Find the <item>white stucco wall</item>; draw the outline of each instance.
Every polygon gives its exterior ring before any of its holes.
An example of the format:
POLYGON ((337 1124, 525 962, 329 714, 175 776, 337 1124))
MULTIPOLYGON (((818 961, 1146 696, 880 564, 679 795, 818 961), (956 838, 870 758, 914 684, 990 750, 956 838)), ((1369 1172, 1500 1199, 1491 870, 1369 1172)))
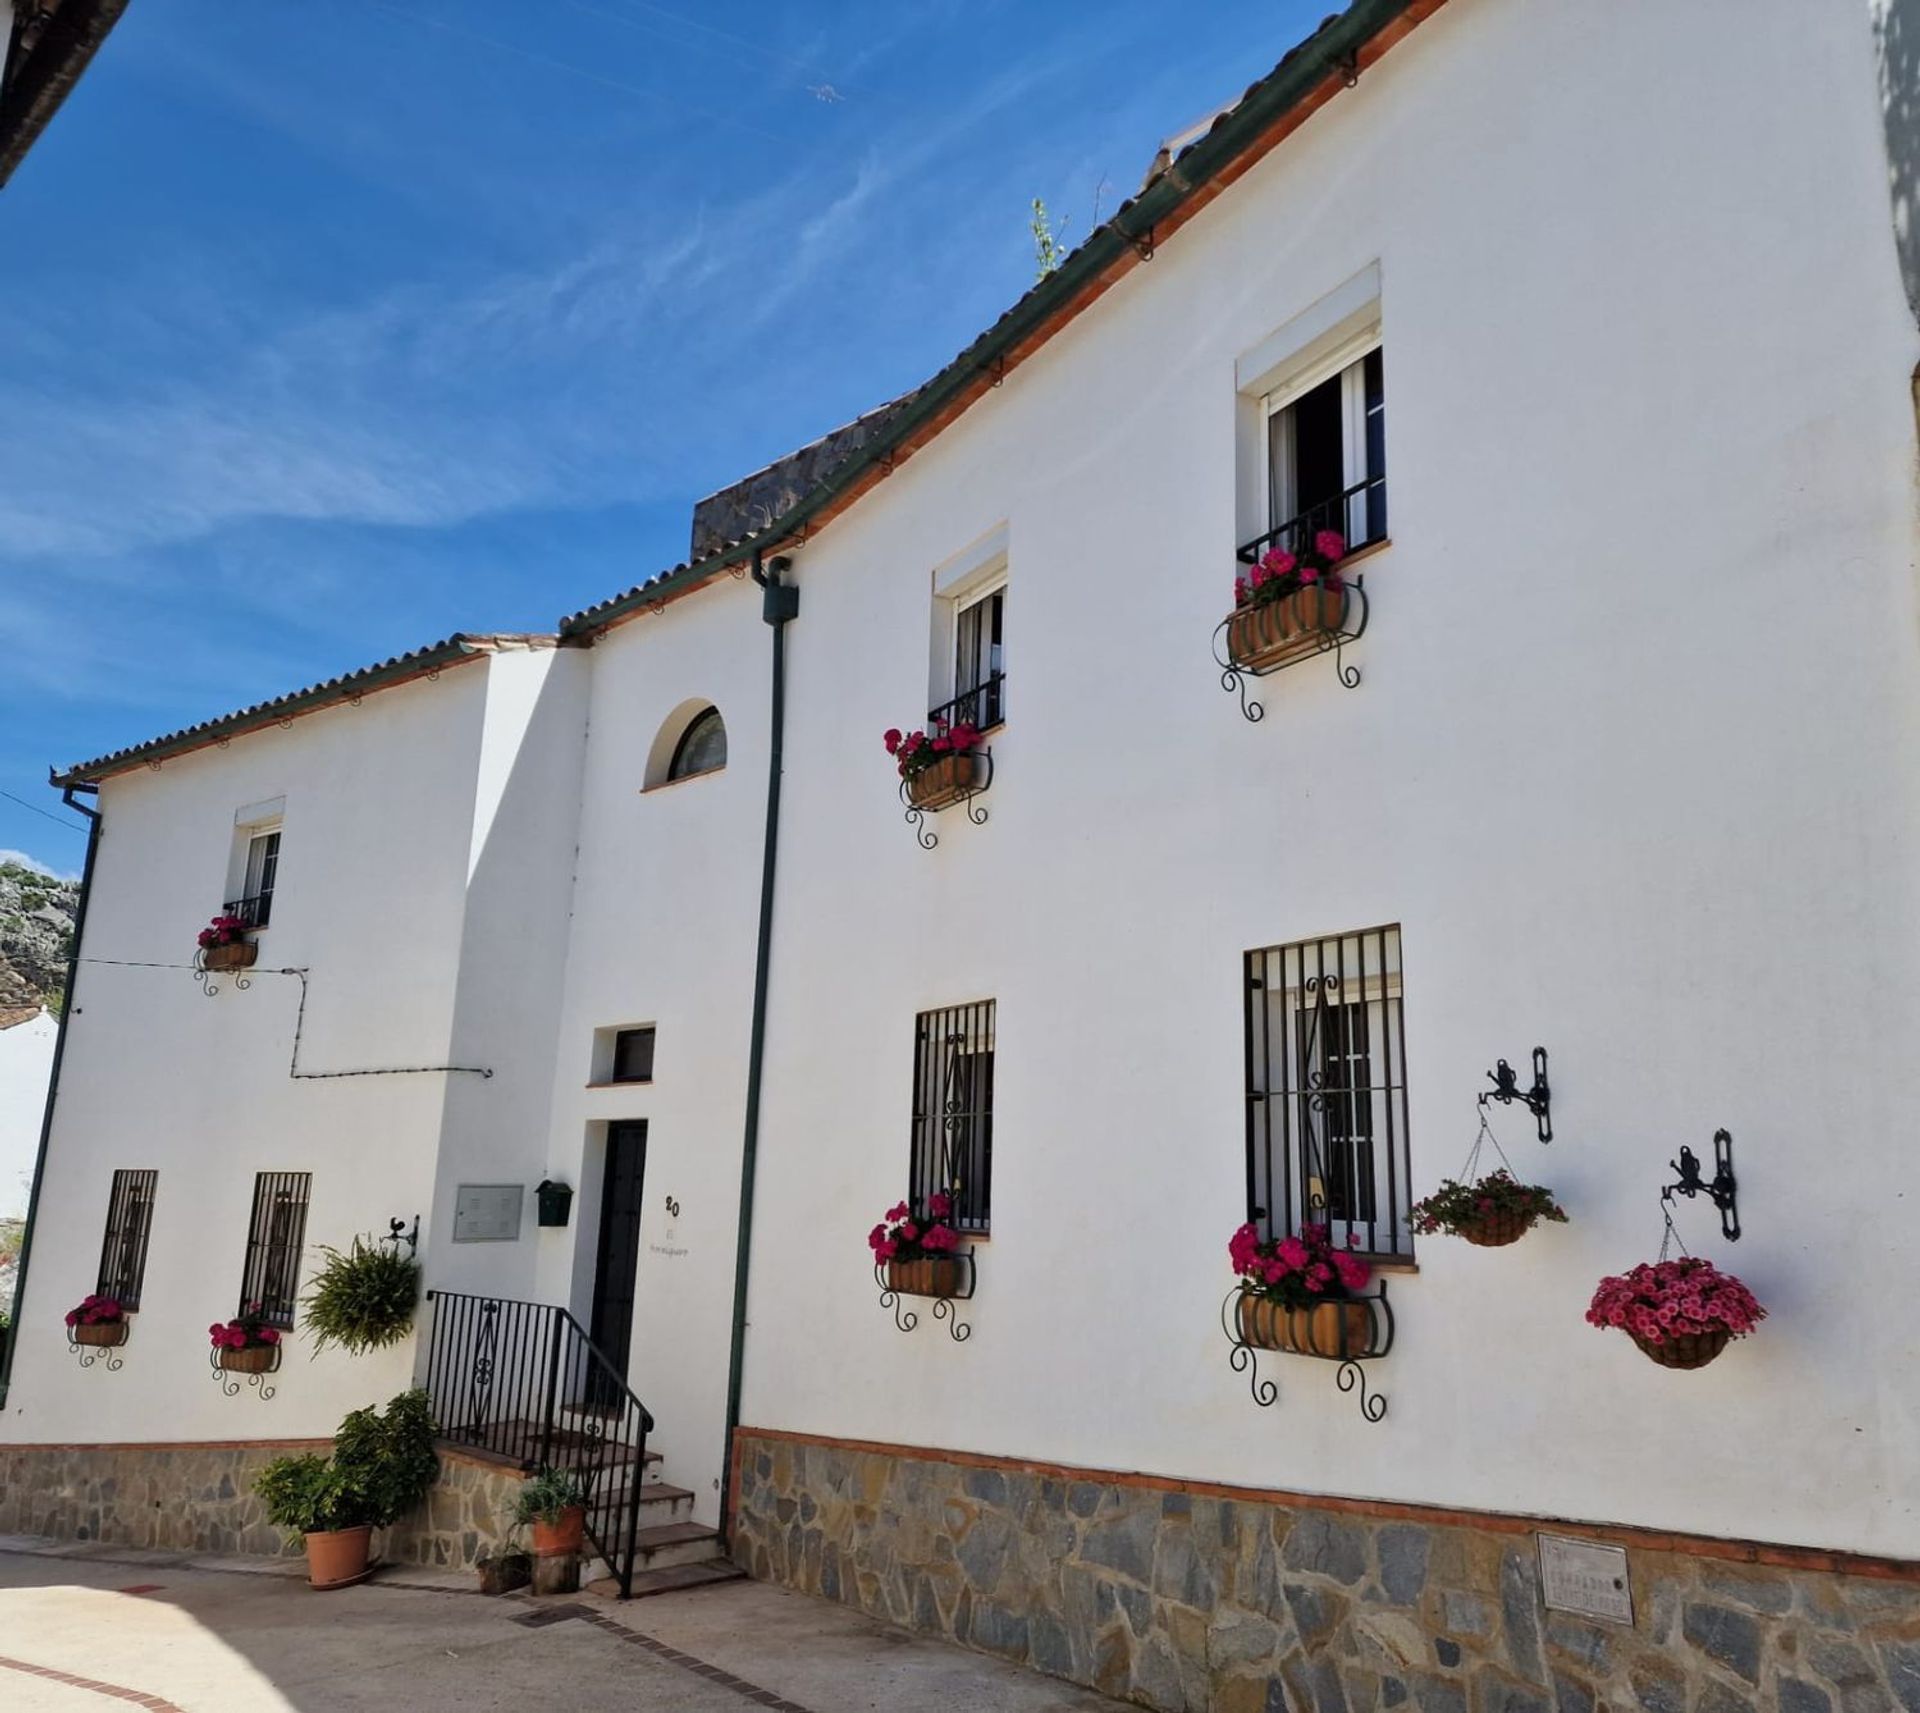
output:
POLYGON ((105 817, 12 1380, 0 1438, 28 1442, 279 1438, 329 1435, 345 1411, 401 1390, 412 1375, 412 1345, 354 1359, 335 1351, 314 1359, 303 1332, 290 1340, 271 1402, 247 1389, 228 1399, 209 1377, 207 1327, 236 1308, 256 1171, 312 1172, 303 1281, 327 1245, 430 1211, 445 1076, 289 1078, 300 985, 277 968, 309 971, 301 1069, 314 1072, 447 1063, 489 665, 481 661, 232 743, 107 780, 98 801, 105 817), (79 1369, 65 1347, 59 1317, 94 1286, 112 1172, 123 1167, 159 1170, 143 1297, 119 1373, 79 1369), (225 980, 209 1000, 187 970, 198 929, 222 905, 238 808, 286 798, 277 895, 249 988, 225 980))
POLYGON ((1904 1039, 1919 1008, 1916 875, 1913 337, 1892 252, 1869 35, 1855 10, 1804 0, 1584 7, 1456 0, 802 555, 745 1419, 755 1424, 1264 1485, 1590 1518, 1914 1555, 1920 1383, 1900 1311, 1910 1270, 1899 1209, 1920 1190, 1906 1123, 1920 1080, 1904 1039), (1373 1374, 1392 1412, 1369 1428, 1324 1363, 1273 1358, 1279 1407, 1254 1409, 1218 1329, 1229 1230, 1244 1216, 1241 952, 1385 921, 1404 925, 1413 1177, 1423 1191, 1461 1166, 1487 1067, 1550 1047, 1559 1140, 1543 1151, 1512 1118, 1501 1126, 1520 1171, 1557 1189, 1574 1219, 1500 1252, 1423 1239, 1417 1276, 1393 1281, 1399 1343, 1373 1374), (1374 615, 1351 692, 1320 662, 1266 681, 1264 724, 1244 723, 1206 654, 1234 569, 1235 358, 1376 260, 1382 273, 1393 543, 1366 568, 1374 615), (874 1299, 864 1231, 905 1186, 914 1012, 985 995, 999 1000, 993 1219, 964 1348, 929 1323, 902 1337, 874 1299), (1009 699, 984 828, 942 815, 931 854, 903 828, 878 734, 924 707, 930 569, 1005 519, 1010 538, 1009 699), (1728 1247, 1705 1206, 1681 1212, 1688 1243, 1748 1278, 1774 1317, 1704 1374, 1669 1374, 1581 1319, 1595 1279, 1655 1254, 1665 1162, 1725 1124, 1736 1137, 1746 1239, 1728 1247))
POLYGON ((56 1018, 46 1012, 0 1032, 0 1221, 25 1217, 58 1026, 56 1018))

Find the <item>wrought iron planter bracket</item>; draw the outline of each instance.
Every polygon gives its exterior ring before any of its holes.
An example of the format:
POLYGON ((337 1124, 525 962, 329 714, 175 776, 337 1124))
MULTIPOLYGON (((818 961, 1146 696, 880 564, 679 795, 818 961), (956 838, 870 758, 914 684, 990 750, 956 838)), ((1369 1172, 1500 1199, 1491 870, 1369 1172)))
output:
POLYGON ((86 1369, 100 1362, 109 1372, 118 1372, 123 1366, 123 1360, 116 1352, 126 1344, 129 1330, 126 1321, 119 1324, 120 1336, 114 1344, 108 1345, 83 1344, 78 1340, 74 1327, 66 1328, 69 1348, 76 1355, 79 1367, 86 1369))
MULTIPOLYGON (((1394 1318, 1387 1296, 1387 1281, 1382 1277, 1377 1294, 1340 1300, 1367 1304, 1370 1318, 1370 1335, 1366 1350, 1352 1352, 1274 1351, 1276 1355, 1296 1354, 1337 1363, 1335 1382, 1342 1394, 1358 1389, 1361 1414, 1369 1423, 1378 1423, 1388 1411, 1387 1396, 1369 1388, 1363 1363, 1385 1357, 1391 1351, 1394 1335, 1394 1318)), ((1240 1335, 1235 1305, 1243 1292, 1238 1284, 1229 1291, 1222 1305, 1221 1320, 1230 1345, 1229 1365, 1235 1374, 1248 1374, 1251 1397, 1261 1408, 1273 1405, 1279 1396, 1276 1381, 1258 1376, 1258 1351, 1267 1347, 1248 1344, 1240 1335)))
POLYGON ((271 1347, 271 1359, 267 1368, 259 1373, 228 1370, 220 1366, 220 1349, 211 1347, 209 1354, 211 1374, 227 1397, 237 1396, 242 1388, 242 1382, 257 1389, 262 1401, 271 1400, 278 1388, 265 1383, 267 1376, 277 1372, 281 1364, 282 1346, 276 1344, 271 1347))
MULTIPOLYGON (((971 1335, 970 1323, 960 1320, 954 1308, 954 1302, 970 1300, 974 1293, 976 1278, 974 1257, 971 1251, 954 1253, 951 1259, 963 1267, 963 1286, 946 1296, 931 1295, 933 1319, 946 1326, 949 1335, 955 1343, 965 1342, 971 1335)), ((876 1263, 874 1270, 876 1282, 881 1288, 880 1305, 892 1312, 897 1330, 909 1333, 919 1324, 918 1312, 902 1307, 902 1296, 928 1294, 898 1290, 889 1283, 886 1263, 876 1263)))
POLYGON ((1339 627, 1317 632, 1317 646, 1305 647, 1270 665, 1258 666, 1233 660, 1226 639, 1235 615, 1231 614, 1215 628, 1212 646, 1214 659, 1221 672, 1221 689, 1239 696, 1243 716, 1254 724, 1264 718, 1264 704, 1249 697, 1247 678, 1263 678, 1332 652, 1338 681, 1346 688, 1356 688, 1362 679, 1359 668, 1344 661, 1344 643, 1360 639, 1366 628, 1370 609, 1362 574, 1345 581, 1346 600, 1339 627))
POLYGON ((1714 1133, 1713 1141, 1716 1171, 1711 1180, 1703 1178, 1699 1158, 1689 1147, 1681 1146, 1678 1161, 1670 1162, 1670 1167, 1677 1175, 1676 1181, 1662 1189, 1662 1202, 1670 1204, 1676 1192, 1691 1198, 1705 1193, 1720 1213, 1723 1236, 1730 1242, 1738 1241, 1742 1234, 1737 1205, 1737 1182, 1732 1165, 1732 1140, 1730 1132, 1723 1128, 1714 1133))
POLYGON ((1481 1093, 1478 1098, 1483 1109, 1491 1100, 1503 1103, 1520 1102, 1536 1118, 1539 1142, 1546 1144, 1553 1140, 1550 1110, 1551 1093, 1547 1073, 1548 1057, 1544 1047, 1536 1047, 1532 1053, 1533 1081, 1530 1089, 1519 1088, 1517 1074, 1507 1060, 1499 1058, 1495 1069, 1487 1074, 1494 1087, 1481 1093))
POLYGON ((937 835, 925 824, 927 816, 956 805, 964 808, 968 820, 977 825, 985 825, 989 817, 987 808, 976 800, 990 788, 993 778, 993 758, 991 746, 982 746, 969 752, 984 762, 984 777, 969 790, 951 799, 928 805, 917 804, 912 800, 908 781, 902 780, 899 787, 900 797, 906 807, 905 820, 914 830, 916 840, 923 849, 930 850, 938 845, 937 835))

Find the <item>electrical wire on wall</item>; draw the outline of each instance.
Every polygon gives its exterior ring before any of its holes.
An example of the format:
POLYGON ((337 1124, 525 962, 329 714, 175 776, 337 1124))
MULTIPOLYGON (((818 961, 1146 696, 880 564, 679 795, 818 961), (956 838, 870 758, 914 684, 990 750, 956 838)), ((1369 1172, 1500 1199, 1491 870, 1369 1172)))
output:
MULTIPOLYGON (((269 975, 294 977, 301 985, 288 1074, 292 1080, 329 1080, 355 1077, 430 1074, 471 1074, 490 1080, 494 1074, 492 1068, 457 1065, 396 1066, 314 1071, 300 1068, 309 970, 302 968, 251 968, 246 971, 247 978, 269 975)), ((185 971, 203 977, 207 974, 199 965, 99 958, 81 958, 80 963, 120 967, 185 971)), ((243 978, 236 985, 243 987, 249 983, 243 978)))

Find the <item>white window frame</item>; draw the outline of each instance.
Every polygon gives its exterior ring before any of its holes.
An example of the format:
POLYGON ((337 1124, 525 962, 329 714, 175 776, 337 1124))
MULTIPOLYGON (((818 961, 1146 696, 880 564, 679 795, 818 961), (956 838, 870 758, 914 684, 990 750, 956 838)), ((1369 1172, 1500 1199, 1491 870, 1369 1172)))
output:
MULTIPOLYGON (((1011 582, 1007 530, 1003 523, 934 570, 931 580, 932 608, 928 709, 939 708, 960 694, 958 653, 961 613, 998 594, 1004 598, 1011 582)), ((1000 672, 1006 676, 1006 612, 1003 604, 1000 672)))
MULTIPOLYGON (((236 812, 225 890, 222 895, 222 904, 256 895, 248 889, 257 879, 254 863, 254 848, 258 841, 284 832, 284 797, 243 807, 236 812)), ((273 854, 276 896, 279 861, 284 844, 284 836, 273 854)))
MULTIPOLYGON (((1281 473, 1290 489, 1292 457, 1276 468, 1274 438, 1277 420, 1303 397, 1337 375, 1341 381, 1342 489, 1351 488, 1369 477, 1364 364, 1368 356, 1385 348, 1377 326, 1338 347, 1333 353, 1260 398, 1260 457, 1267 495, 1267 531, 1276 529, 1299 513, 1297 493, 1279 491, 1281 473)), ((1363 491, 1348 500, 1345 533, 1350 541, 1366 535, 1366 495, 1363 491)), ((1292 420, 1285 417, 1280 424, 1290 430, 1292 420)))

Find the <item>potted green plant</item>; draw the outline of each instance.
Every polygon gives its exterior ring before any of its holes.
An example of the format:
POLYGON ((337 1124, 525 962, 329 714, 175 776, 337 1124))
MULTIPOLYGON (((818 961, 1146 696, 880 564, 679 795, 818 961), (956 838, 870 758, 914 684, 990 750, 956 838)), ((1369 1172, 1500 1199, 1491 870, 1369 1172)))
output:
POLYGON ((259 949, 250 937, 254 926, 244 917, 222 914, 212 918, 208 926, 199 932, 198 939, 200 966, 207 970, 230 970, 252 967, 256 961, 259 949))
POLYGON ((1636 1266, 1625 1274, 1601 1279, 1585 1317, 1594 1327, 1623 1329, 1650 1360, 1672 1369, 1697 1369, 1716 1359, 1731 1339, 1751 1333, 1767 1313, 1743 1282, 1699 1258, 1687 1256, 1636 1266))
POLYGON ((1368 1262, 1333 1243, 1327 1224, 1305 1224, 1298 1234, 1262 1241, 1256 1226, 1248 1222, 1237 1230, 1230 1241, 1229 1257, 1241 1281, 1233 1312, 1242 1343, 1262 1348, 1341 1360, 1369 1354, 1373 1335, 1372 1310, 1357 1297, 1372 1276, 1368 1262))
POLYGON ((420 1290, 420 1268, 397 1244, 385 1245, 356 1237, 347 1253, 322 1245, 323 1263, 310 1282, 303 1304, 304 1324, 315 1335, 314 1354, 334 1343, 354 1356, 399 1343, 411 1330, 420 1290))
POLYGON ((1546 1187, 1520 1184, 1504 1167, 1469 1184, 1450 1179, 1443 1180, 1439 1190, 1415 1203, 1407 1218, 1415 1234, 1452 1233, 1477 1246, 1503 1246, 1516 1241, 1541 1220, 1565 1223, 1568 1217, 1546 1187))
POLYGON ((372 1407, 349 1413, 336 1432, 331 1458, 310 1454, 274 1459, 256 1478, 253 1489, 265 1501, 269 1522, 304 1538, 311 1586, 324 1591, 358 1581, 368 1573, 372 1528, 389 1526, 423 1502, 439 1472, 427 1393, 417 1389, 397 1395, 383 1413, 372 1407))
POLYGON ((524 1482, 516 1499, 514 1518, 515 1524, 531 1526, 533 1555, 541 1558, 580 1553, 583 1547, 586 1493, 581 1481, 570 1471, 544 1466, 524 1482))
POLYGON ((98 1347, 112 1347, 125 1344, 128 1332, 125 1308, 116 1298, 100 1294, 89 1294, 73 1309, 67 1312, 64 1318, 72 1343, 98 1347))
POLYGON ((248 1305, 230 1321, 209 1326, 210 1340, 219 1368, 233 1372, 263 1374, 276 1367, 281 1336, 279 1329, 268 1323, 262 1304, 256 1302, 248 1305))
POLYGON ((963 1269, 956 1255, 960 1237, 946 1222, 953 1210, 950 1196, 939 1191, 929 1197, 924 1212, 917 1213, 904 1201, 893 1206, 870 1233, 868 1241, 877 1266, 884 1268, 887 1288, 898 1293, 949 1299, 960 1290, 963 1269))

